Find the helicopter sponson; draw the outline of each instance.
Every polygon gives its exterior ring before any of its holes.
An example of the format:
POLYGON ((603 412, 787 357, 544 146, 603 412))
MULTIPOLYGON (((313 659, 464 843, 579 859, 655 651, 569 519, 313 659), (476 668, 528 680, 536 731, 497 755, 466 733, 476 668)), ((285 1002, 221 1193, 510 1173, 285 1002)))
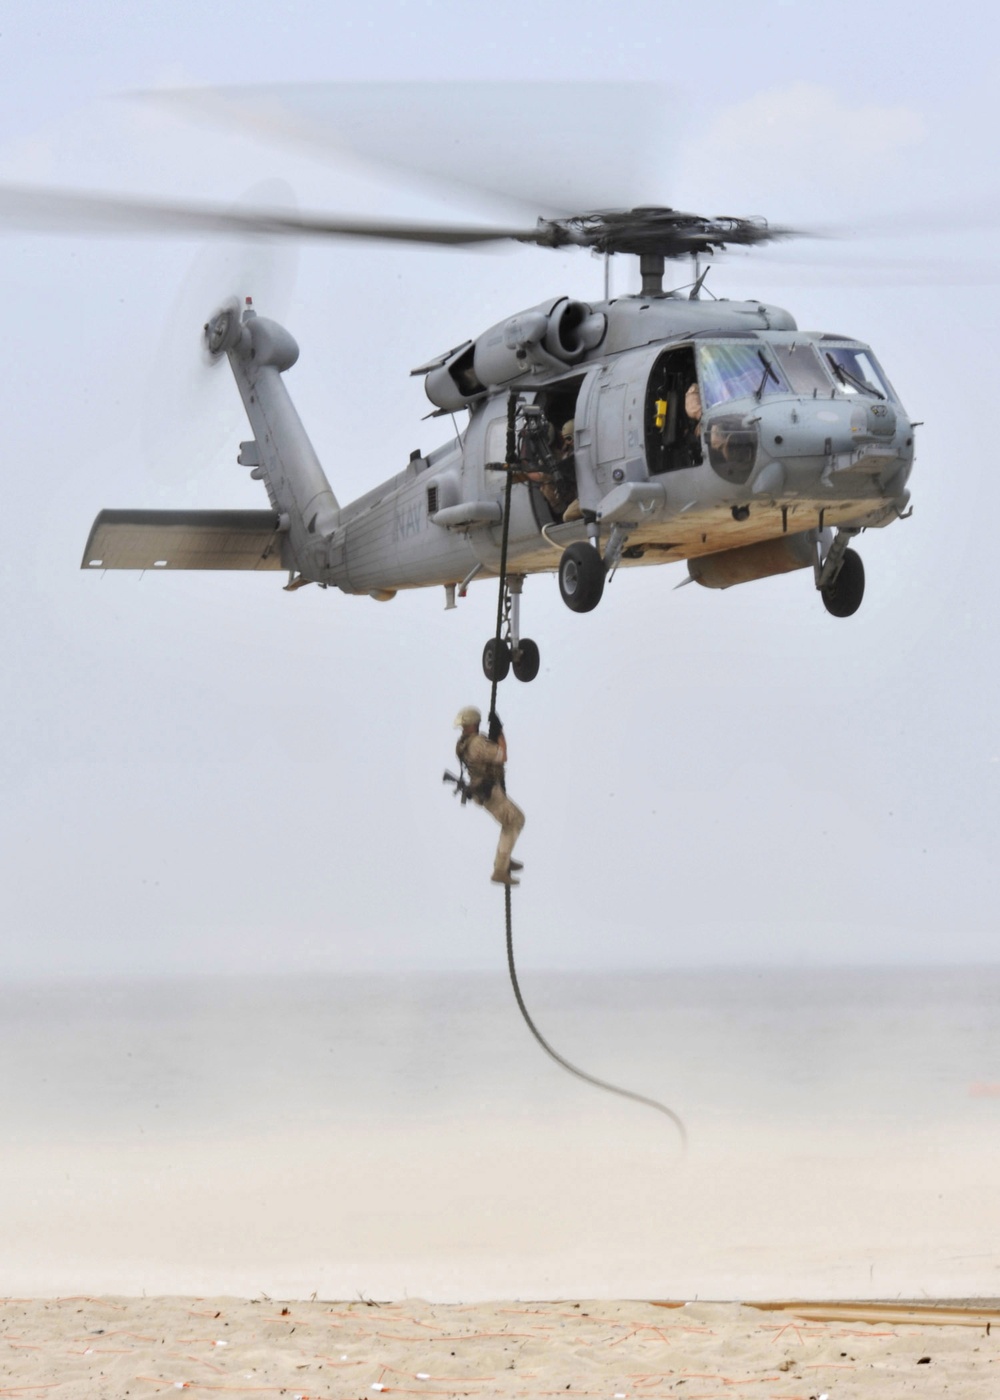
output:
POLYGON ((209 320, 204 331, 209 350, 230 362, 253 431, 237 458, 267 488, 270 511, 103 511, 96 520, 82 561, 87 568, 286 569, 293 588, 311 582, 387 601, 400 589, 445 585, 449 607, 472 579, 498 573, 508 469, 515 471, 508 528, 511 656, 518 660, 520 584, 529 573, 558 572, 562 598, 573 611, 591 611, 615 568, 687 560, 688 580, 719 588, 809 566, 828 610, 840 617, 857 611, 864 589, 864 567, 849 543, 860 531, 906 516, 914 427, 869 346, 849 335, 800 332, 789 311, 756 301, 706 301, 661 291, 654 285, 641 294, 593 304, 560 296, 516 314, 416 369, 438 414, 468 413, 461 433, 427 454, 416 450, 402 470, 350 505, 339 505, 281 378, 299 354, 290 332, 245 307, 227 306, 209 320))

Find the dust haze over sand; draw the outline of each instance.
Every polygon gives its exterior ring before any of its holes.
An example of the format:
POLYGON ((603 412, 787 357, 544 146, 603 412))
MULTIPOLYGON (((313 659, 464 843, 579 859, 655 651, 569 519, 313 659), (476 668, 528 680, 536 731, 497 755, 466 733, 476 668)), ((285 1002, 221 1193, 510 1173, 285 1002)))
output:
POLYGON ((0 1083, 0 1290, 9 1293, 167 1293, 290 1297, 423 1296, 450 1303, 509 1297, 798 1297, 991 1296, 1000 1294, 1000 1228, 994 1166, 1000 1095, 1000 971, 691 972, 630 977, 525 974, 522 987, 541 1028, 563 1052, 595 1072, 670 1103, 688 1124, 688 1153, 662 1115, 595 1091, 551 1065, 525 1031, 504 978, 480 976, 77 982, 20 987, 0 994, 0 1062, 17 1068, 0 1083))

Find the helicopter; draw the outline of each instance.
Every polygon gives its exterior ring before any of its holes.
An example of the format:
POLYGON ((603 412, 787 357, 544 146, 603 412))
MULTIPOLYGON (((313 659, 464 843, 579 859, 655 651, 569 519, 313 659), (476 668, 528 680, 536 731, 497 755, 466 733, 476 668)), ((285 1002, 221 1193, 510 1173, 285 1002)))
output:
POLYGON ((204 326, 205 354, 230 365, 252 431, 236 458, 267 491, 269 510, 101 510, 82 554, 82 569, 285 570, 289 592, 310 584, 387 602, 406 589, 442 587, 450 610, 476 579, 497 578, 506 541, 502 636, 483 647, 486 678, 532 681, 540 669, 539 647, 521 632, 521 596, 528 575, 555 573, 565 606, 580 614, 596 609, 616 569, 685 561, 688 581, 716 590, 794 570, 809 570, 828 613, 841 618, 855 614, 865 593, 864 565, 851 543, 860 533, 908 517, 915 427, 869 345, 847 334, 800 331, 790 311, 758 301, 704 300, 701 260, 734 245, 750 247, 797 234, 757 218, 705 217, 656 206, 539 218, 535 227, 426 226, 157 203, 81 194, 7 190, 0 205, 150 227, 377 239, 464 246, 511 240, 551 249, 577 248, 638 258, 641 286, 636 293, 592 302, 556 295, 417 365, 434 417, 468 413, 463 431, 427 453, 417 449, 398 473, 348 505, 339 504, 282 379, 300 355, 290 331, 235 298, 210 312, 204 326), (695 260, 696 277, 685 289, 664 289, 666 264, 677 259, 695 260))

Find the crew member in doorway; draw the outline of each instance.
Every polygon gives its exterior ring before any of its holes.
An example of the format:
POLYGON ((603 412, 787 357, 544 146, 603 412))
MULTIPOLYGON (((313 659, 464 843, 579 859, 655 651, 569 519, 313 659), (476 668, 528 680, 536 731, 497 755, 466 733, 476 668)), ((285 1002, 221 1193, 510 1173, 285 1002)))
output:
POLYGON ((502 825, 492 877, 493 882, 515 886, 520 883, 512 875, 523 868, 520 862, 512 860, 512 849, 524 825, 525 815, 506 795, 504 773, 507 756, 506 740, 498 718, 491 725, 492 739, 479 733, 482 716, 476 707, 465 707, 456 717, 455 726, 463 731, 456 745, 456 754, 469 775, 469 797, 487 810, 502 825))
POLYGON ((565 503, 561 514, 562 522, 568 523, 582 518, 577 489, 575 459, 575 420, 569 420, 562 425, 559 446, 556 454, 563 490, 565 503))

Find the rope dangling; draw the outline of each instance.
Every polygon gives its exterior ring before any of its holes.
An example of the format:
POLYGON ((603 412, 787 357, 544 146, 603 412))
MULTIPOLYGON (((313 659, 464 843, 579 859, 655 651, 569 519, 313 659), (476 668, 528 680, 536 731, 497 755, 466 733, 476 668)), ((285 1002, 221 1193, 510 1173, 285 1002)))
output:
MULTIPOLYGON (((517 977, 513 947, 511 885, 505 886, 505 913, 507 958, 509 974, 517 1005, 530 1032, 547 1055, 562 1068, 579 1079, 599 1089, 650 1107, 666 1115, 677 1128, 683 1149, 687 1144, 686 1128, 680 1116, 659 1101, 612 1084, 583 1071, 560 1055, 544 1038, 532 1020, 523 998, 517 977)), ((506 468, 507 476, 504 502, 496 629, 493 656, 494 660, 489 715, 491 722, 495 719, 498 681, 497 659, 500 653, 504 616, 510 513, 514 470, 519 466, 516 427, 518 396, 514 391, 508 397, 506 451, 506 468)))
POLYGON ((514 469, 519 465, 516 435, 516 421, 518 398, 517 393, 511 392, 508 398, 506 444, 506 481, 503 514, 497 616, 494 643, 491 693, 489 711, 489 716, 492 721, 496 711, 497 688, 499 682, 497 661, 500 651, 503 631, 510 513, 514 469))
POLYGON ((557 1052, 545 1039, 535 1025, 525 1005, 518 982, 514 959, 512 930, 511 891, 507 885, 505 903, 507 956, 509 973, 516 1000, 523 1018, 531 1033, 544 1051, 559 1065, 571 1074, 583 1081, 610 1093, 650 1107, 666 1115, 676 1127, 680 1136, 682 1151, 687 1148, 687 1133, 683 1121, 677 1113, 657 1100, 615 1085, 594 1076, 574 1065, 557 1052))

